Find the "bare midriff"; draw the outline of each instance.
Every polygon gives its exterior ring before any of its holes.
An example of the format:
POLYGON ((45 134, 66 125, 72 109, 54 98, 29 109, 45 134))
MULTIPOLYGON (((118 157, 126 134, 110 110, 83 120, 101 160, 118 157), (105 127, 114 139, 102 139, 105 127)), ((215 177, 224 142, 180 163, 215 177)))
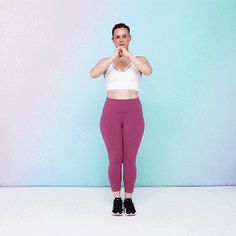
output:
POLYGON ((116 89, 114 90, 108 90, 107 92, 107 96, 108 98, 117 99, 133 99, 138 97, 138 91, 134 90, 124 89, 116 89))

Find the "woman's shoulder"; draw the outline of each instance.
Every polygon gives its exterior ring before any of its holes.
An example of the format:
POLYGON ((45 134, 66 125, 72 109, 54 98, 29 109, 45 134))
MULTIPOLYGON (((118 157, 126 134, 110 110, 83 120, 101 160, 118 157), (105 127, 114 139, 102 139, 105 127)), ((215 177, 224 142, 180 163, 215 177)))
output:
MULTIPOLYGON (((104 57, 106 58, 102 58, 98 61, 101 62, 102 62, 110 58, 108 57, 104 57)), ((111 65, 103 72, 103 76, 105 79, 105 75, 107 71, 110 67, 111 65)))

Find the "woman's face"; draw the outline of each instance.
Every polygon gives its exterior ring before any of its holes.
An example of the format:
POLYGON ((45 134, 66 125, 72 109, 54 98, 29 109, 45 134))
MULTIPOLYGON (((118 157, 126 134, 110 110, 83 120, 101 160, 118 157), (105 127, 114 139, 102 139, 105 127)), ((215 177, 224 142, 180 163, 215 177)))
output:
POLYGON ((116 47, 121 46, 127 49, 128 49, 129 43, 131 40, 131 36, 128 31, 127 28, 119 28, 115 29, 113 38, 112 39, 115 46, 116 47))

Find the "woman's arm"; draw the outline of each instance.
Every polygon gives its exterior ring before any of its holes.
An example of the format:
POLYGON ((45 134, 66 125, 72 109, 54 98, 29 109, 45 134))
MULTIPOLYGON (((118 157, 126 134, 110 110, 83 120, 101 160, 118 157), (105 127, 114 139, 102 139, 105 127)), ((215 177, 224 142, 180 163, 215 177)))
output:
POLYGON ((152 73, 152 68, 147 59, 143 56, 136 56, 138 57, 131 55, 133 54, 129 54, 129 58, 135 65, 139 70, 141 72, 146 75, 151 75, 152 73))
POLYGON ((152 68, 147 59, 143 56, 137 56, 137 57, 133 55, 124 48, 122 48, 122 52, 124 55, 125 56, 129 58, 138 69, 140 72, 146 75, 150 75, 152 72, 152 68))
POLYGON ((103 74, 107 70, 110 65, 119 55, 120 48, 118 47, 115 51, 113 55, 111 57, 105 58, 102 59, 98 61, 98 62, 90 71, 90 75, 92 78, 96 78, 103 74))
POLYGON ((96 78, 103 74, 107 69, 111 63, 112 63, 114 59, 113 60, 113 56, 110 56, 112 57, 100 59, 97 63, 90 71, 90 75, 92 78, 96 78))

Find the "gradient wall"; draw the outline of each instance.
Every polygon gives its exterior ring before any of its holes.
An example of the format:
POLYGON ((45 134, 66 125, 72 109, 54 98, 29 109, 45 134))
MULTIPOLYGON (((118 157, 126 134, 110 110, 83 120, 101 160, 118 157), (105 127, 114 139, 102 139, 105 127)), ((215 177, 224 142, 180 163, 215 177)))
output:
POLYGON ((48 185, 73 186, 110 186, 107 174, 108 158, 99 128, 100 115, 106 96, 105 80, 101 77, 96 80, 90 78, 89 71, 100 58, 112 55, 115 49, 111 39, 111 30, 114 24, 124 22, 131 27, 132 40, 129 50, 135 55, 145 55, 153 67, 153 74, 149 77, 143 76, 139 93, 143 108, 146 128, 137 158, 137 177, 136 186, 191 185, 236 185, 236 17, 236 1, 150 1, 110 1, 106 0, 94 1, 56 1, 10 0, 0 2, 0 186, 44 186, 48 185))

